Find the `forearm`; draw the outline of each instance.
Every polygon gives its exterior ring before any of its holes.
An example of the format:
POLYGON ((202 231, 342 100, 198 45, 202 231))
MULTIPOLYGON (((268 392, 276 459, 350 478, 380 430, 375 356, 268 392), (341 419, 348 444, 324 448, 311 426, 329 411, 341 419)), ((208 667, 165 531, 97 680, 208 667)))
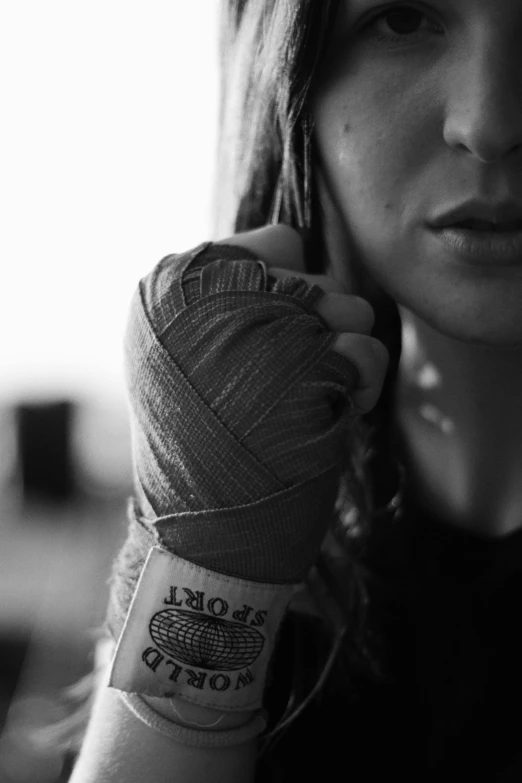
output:
POLYGON ((111 671, 112 690, 102 685, 72 783, 118 783, 207 780, 246 783, 254 779, 256 740, 264 727, 253 723, 247 739, 248 713, 240 715, 241 710, 261 708, 268 664, 285 609, 315 560, 331 518, 339 486, 339 462, 352 416, 352 405, 331 406, 328 384, 352 390, 357 373, 352 363, 331 349, 334 335, 314 309, 325 291, 293 275, 281 280, 269 276, 266 264, 233 247, 226 253, 205 243, 192 251, 165 259, 142 281, 134 296, 126 336, 126 370, 131 399, 135 476, 144 500, 129 503, 129 532, 114 569, 108 625, 117 646, 111 671), (178 712, 190 723, 180 732, 194 731, 189 724, 207 725, 203 745, 170 735, 164 719, 177 720, 161 700, 162 718, 140 714, 144 701, 120 694, 175 695, 191 707, 178 712), (241 740, 215 746, 208 736, 240 732, 241 740), (214 708, 228 715, 224 719, 209 710, 214 708))
MULTIPOLYGON (((249 783, 254 780, 256 739, 226 747, 196 747, 184 744, 164 735, 140 720, 122 700, 119 691, 107 687, 105 680, 99 690, 81 752, 69 783, 170 783, 221 783, 249 783)), ((214 711, 177 701, 176 708, 192 722, 207 724, 216 721, 214 711)), ((221 731, 238 726, 249 720, 249 714, 226 714, 215 728, 221 731)))

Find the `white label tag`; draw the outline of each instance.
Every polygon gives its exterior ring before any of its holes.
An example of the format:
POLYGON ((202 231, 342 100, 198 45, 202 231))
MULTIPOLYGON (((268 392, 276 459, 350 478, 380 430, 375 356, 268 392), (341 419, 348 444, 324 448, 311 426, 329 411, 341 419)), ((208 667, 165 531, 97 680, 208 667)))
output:
POLYGON ((178 557, 159 547, 152 547, 139 580, 113 660, 109 685, 123 691, 164 697, 177 696, 194 703, 223 710, 257 709, 261 707, 267 667, 273 650, 277 631, 288 603, 300 586, 263 584, 227 576, 206 569, 178 557))

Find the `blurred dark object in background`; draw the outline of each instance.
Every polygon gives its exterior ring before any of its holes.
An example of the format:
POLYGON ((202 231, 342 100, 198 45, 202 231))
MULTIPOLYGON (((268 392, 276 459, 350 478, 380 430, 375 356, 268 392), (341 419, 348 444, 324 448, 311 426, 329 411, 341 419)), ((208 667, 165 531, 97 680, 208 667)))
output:
POLYGON ((126 531, 126 501, 131 491, 130 437, 126 409, 123 401, 46 399, 31 401, 24 400, 0 408, 0 783, 64 783, 70 774, 74 751, 67 751, 67 737, 58 742, 52 727, 69 716, 71 702, 84 703, 87 683, 93 664, 96 640, 104 618, 111 564, 126 531))
POLYGON ((14 637, 0 640, 0 735, 1 737, 5 724, 8 707, 14 695, 15 689, 21 673, 28 647, 28 635, 21 634, 18 638, 14 637))
POLYGON ((71 457, 71 426, 73 418, 74 406, 71 401, 62 400, 50 402, 19 404, 16 409, 19 452, 19 467, 21 475, 23 495, 25 500, 36 501, 40 500, 61 503, 72 500, 75 491, 73 467, 71 457))

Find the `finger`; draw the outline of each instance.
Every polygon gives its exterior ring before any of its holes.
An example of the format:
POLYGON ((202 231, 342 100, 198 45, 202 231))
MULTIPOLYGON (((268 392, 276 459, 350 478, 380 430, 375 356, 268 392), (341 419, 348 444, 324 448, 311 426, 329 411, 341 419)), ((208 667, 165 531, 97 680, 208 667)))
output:
POLYGON ((331 276, 320 274, 311 274, 293 271, 285 268, 274 267, 270 266, 268 270, 269 274, 279 279, 283 279, 294 276, 302 278, 311 286, 315 284, 322 288, 325 292, 349 294, 349 292, 344 284, 331 276))
POLYGON ((360 374, 359 383, 351 395, 358 413, 366 413, 374 407, 378 400, 381 393, 389 361, 389 355, 385 346, 378 340, 370 336, 350 333, 339 334, 331 348, 342 354, 356 366, 360 374))
POLYGON ((240 246, 250 250, 269 265, 281 266, 296 271, 305 271, 305 266, 302 235, 294 229, 284 224, 277 224, 264 227, 250 231, 237 234, 217 242, 215 244, 228 244, 240 246))
POLYGON ((317 285, 325 291, 325 296, 320 299, 315 307, 317 311, 326 322, 332 331, 343 332, 348 332, 352 331, 370 334, 374 324, 375 318, 372 306, 363 298, 346 293, 346 286, 341 282, 327 275, 317 275, 301 273, 292 273, 285 269, 270 267, 268 273, 280 279, 284 279, 290 276, 297 276, 303 279, 310 285, 317 285))
POLYGON ((334 293, 326 293, 314 307, 332 331, 339 332, 354 332, 369 335, 373 329, 375 318, 372 306, 364 299, 358 296, 334 293))

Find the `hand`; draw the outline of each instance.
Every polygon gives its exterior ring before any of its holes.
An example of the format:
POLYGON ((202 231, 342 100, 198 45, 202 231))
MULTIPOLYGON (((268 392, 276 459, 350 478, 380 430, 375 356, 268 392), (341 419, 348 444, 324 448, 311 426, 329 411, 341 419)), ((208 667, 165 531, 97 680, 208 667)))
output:
POLYGON ((270 275, 280 279, 299 276, 310 285, 317 285, 327 293, 316 305, 316 310, 332 331, 339 334, 331 348, 352 361, 359 372, 359 383, 352 393, 352 399, 358 413, 367 413, 375 406, 381 393, 390 356, 382 342, 370 336, 375 320, 373 308, 364 298, 350 294, 346 285, 330 276, 307 274, 305 268, 302 237, 299 232, 283 224, 279 224, 235 235, 219 241, 215 244, 236 245, 250 250, 259 256, 267 265, 270 275))
POLYGON ((387 364, 387 350, 379 345, 373 353, 373 310, 367 302, 348 293, 341 283, 325 275, 306 275, 299 232, 283 226, 272 226, 203 245, 181 254, 166 257, 142 280, 133 300, 126 336, 126 367, 131 409, 138 518, 135 527, 152 529, 160 545, 189 561, 218 572, 268 583, 297 583, 304 577, 318 552, 333 514, 346 449, 350 449, 353 417, 372 408, 380 394, 387 364), (234 245, 252 251, 248 254, 220 253, 219 244, 234 245))
MULTIPOLYGON (((175 586, 185 590, 190 611, 199 611, 210 578, 216 596, 226 587, 241 612, 254 609, 255 599, 241 599, 247 589, 255 596, 265 582, 267 594, 286 597, 306 577, 317 558, 334 513, 344 459, 351 447, 354 414, 371 408, 380 393, 387 363, 386 350, 372 351, 373 312, 368 302, 349 294, 339 280, 305 273, 299 234, 281 225, 229 238, 220 243, 237 247, 220 248, 218 243, 205 243, 188 252, 164 258, 141 283, 133 299, 126 337, 127 377, 131 407, 137 503, 132 503, 129 536, 119 556, 120 569, 112 589, 109 628, 119 635, 143 563, 152 546, 157 568, 152 599, 141 581, 137 593, 144 606, 132 616, 144 645, 152 633, 147 622, 161 603, 162 622, 179 622, 170 612, 166 618, 164 604, 181 605, 174 594, 166 601, 164 585, 171 567, 175 586)), ((154 695, 167 696, 172 687, 169 673, 166 690, 146 690, 119 671, 117 683, 154 695)), ((154 625, 157 646, 165 638, 154 625)))

